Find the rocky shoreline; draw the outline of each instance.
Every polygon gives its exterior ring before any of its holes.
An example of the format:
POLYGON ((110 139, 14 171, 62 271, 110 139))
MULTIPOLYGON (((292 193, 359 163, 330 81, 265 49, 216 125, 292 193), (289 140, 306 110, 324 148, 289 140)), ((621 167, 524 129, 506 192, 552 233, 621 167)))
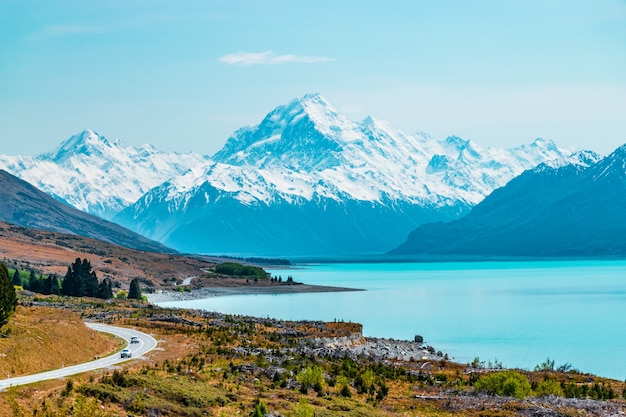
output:
POLYGON ((149 302, 153 304, 168 302, 204 299, 221 296, 238 295, 280 294, 312 293, 329 292, 365 291, 361 289, 303 284, 294 284, 292 285, 266 285, 262 286, 248 285, 225 287, 205 287, 197 289, 181 291, 158 290, 153 293, 145 294, 149 302))

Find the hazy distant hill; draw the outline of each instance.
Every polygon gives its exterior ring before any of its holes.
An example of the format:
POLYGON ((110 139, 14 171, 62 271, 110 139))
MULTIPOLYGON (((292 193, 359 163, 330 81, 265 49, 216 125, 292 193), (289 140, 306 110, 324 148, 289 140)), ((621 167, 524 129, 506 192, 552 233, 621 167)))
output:
POLYGON ((173 253, 171 249, 116 224, 104 220, 76 209, 58 201, 24 181, 0 169, 0 188, 2 195, 0 199, 0 220, 9 223, 21 226, 89 237, 127 247, 146 251, 165 252, 173 253))
POLYGON ((422 225, 412 232, 405 243, 391 253, 398 255, 462 255, 493 256, 620 256, 626 256, 626 144, 601 160, 594 154, 587 152, 581 153, 561 164, 543 164, 524 173, 511 181, 504 187, 495 191, 463 218, 452 222, 422 225))

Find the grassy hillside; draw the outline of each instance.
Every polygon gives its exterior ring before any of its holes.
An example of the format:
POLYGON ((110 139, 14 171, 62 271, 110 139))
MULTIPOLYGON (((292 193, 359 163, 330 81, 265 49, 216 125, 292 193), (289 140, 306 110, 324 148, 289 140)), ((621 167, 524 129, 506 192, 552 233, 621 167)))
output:
POLYGON ((113 351, 119 346, 119 342, 101 333, 96 332, 86 327, 81 319, 76 313, 58 308, 18 306, 15 314, 3 330, 9 336, 0 338, 0 378, 13 377, 54 369, 91 360, 97 355, 102 356, 113 351))

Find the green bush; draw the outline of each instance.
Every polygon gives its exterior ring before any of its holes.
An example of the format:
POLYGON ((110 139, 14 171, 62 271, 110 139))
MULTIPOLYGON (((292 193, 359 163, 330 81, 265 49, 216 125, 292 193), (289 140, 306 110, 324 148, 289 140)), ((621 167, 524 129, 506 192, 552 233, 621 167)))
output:
POLYGON ((306 393, 310 387, 314 387, 319 386, 316 390, 318 392, 322 389, 324 380, 322 369, 318 366, 311 367, 309 366, 304 369, 296 376, 296 380, 301 384, 301 392, 306 393))
POLYGON ((257 398, 255 401, 255 406, 254 410, 250 413, 250 417, 265 417, 269 412, 266 405, 257 398))
POLYGON ((475 389, 495 395, 508 396, 519 398, 523 398, 527 396, 531 393, 531 387, 529 382, 526 377, 517 371, 507 370, 484 376, 481 376, 475 384, 475 389))
POLYGON ((535 395, 540 396, 546 396, 551 395, 560 396, 564 396, 563 390, 560 384, 555 380, 551 378, 547 378, 540 383, 535 391, 535 395))

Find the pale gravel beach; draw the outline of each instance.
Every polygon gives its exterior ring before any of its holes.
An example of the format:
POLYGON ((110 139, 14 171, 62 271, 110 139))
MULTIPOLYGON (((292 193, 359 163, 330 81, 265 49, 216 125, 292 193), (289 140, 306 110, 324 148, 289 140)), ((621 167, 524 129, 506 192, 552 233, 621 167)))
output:
POLYGON ((190 291, 178 291, 158 290, 153 293, 146 293, 149 303, 156 304, 166 302, 204 299, 221 296, 238 295, 280 294, 314 293, 329 292, 365 291, 362 289, 327 286, 322 286, 303 284, 296 284, 294 285, 270 285, 258 286, 252 285, 225 287, 208 287, 197 289, 190 291))

